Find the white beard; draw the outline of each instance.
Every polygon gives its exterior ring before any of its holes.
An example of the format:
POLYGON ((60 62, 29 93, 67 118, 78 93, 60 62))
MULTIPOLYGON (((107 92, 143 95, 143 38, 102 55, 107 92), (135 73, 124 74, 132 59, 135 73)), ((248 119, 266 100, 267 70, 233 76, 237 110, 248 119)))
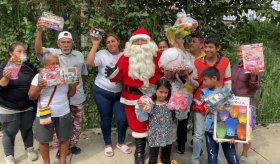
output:
POLYGON ((143 81, 144 83, 143 87, 148 87, 149 85, 149 79, 154 75, 155 71, 155 66, 153 58, 157 53, 157 45, 153 42, 148 40, 147 44, 139 45, 134 45, 130 42, 128 42, 127 41, 125 51, 124 49, 125 56, 129 57, 129 67, 128 76, 133 79, 137 79, 143 81))

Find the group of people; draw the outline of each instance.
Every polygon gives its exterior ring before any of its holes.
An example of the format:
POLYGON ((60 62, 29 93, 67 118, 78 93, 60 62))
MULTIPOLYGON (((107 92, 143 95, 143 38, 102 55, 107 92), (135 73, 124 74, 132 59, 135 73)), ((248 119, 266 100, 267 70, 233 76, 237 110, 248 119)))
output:
MULTIPOLYGON (((47 82, 39 78, 38 72, 32 64, 24 60, 23 56, 27 57, 23 43, 11 43, 8 52, 8 59, 0 64, 0 120, 3 130, 3 142, 6 164, 15 164, 14 152, 15 136, 20 129, 28 159, 33 161, 38 159, 38 155, 33 146, 33 125, 34 127, 34 137, 39 143, 40 154, 45 164, 50 164, 49 143, 53 142, 54 146, 58 149, 56 156, 62 164, 66 164, 66 158, 69 153, 78 154, 82 151, 77 145, 81 131, 86 97, 84 93, 83 86, 88 67, 98 67, 98 74, 94 81, 92 93, 100 116, 100 122, 104 143, 104 155, 110 157, 115 156, 111 138, 112 120, 114 115, 116 119, 118 136, 116 147, 125 154, 129 154, 133 151, 125 142, 126 133, 128 126, 132 131, 135 147, 134 158, 136 164, 144 164, 145 151, 147 143, 149 147, 149 164, 163 163, 168 164, 176 164, 174 153, 184 154, 187 137, 187 126, 189 117, 193 117, 193 144, 192 163, 199 164, 203 143, 206 142, 209 164, 215 164, 221 162, 219 156, 219 144, 213 138, 213 132, 205 130, 205 115, 210 113, 204 113, 192 107, 201 99, 202 89, 207 88, 214 90, 225 87, 233 91, 236 96, 243 96, 250 97, 251 118, 250 123, 251 129, 255 130, 255 105, 254 96, 260 85, 260 74, 257 68, 250 74, 245 74, 243 69, 241 48, 237 55, 239 62, 231 68, 229 59, 219 53, 221 46, 219 37, 212 35, 205 37, 198 35, 191 35, 189 39, 189 49, 185 49, 183 36, 177 35, 173 44, 163 40, 156 44, 146 29, 140 28, 133 32, 123 51, 120 47, 120 40, 115 33, 109 33, 104 37, 105 49, 99 50, 102 39, 97 37, 91 37, 92 47, 86 58, 81 52, 73 50, 73 41, 72 34, 67 31, 60 32, 57 41, 58 48, 44 48, 42 42, 44 21, 38 20, 35 43, 35 52, 43 67, 53 66, 68 67, 76 67, 79 78, 72 84, 66 84, 54 86, 47 86, 47 82), (177 91, 183 92, 188 103, 185 111, 171 111, 167 105, 169 98, 177 91), (10 79, 11 73, 5 68, 11 56, 17 56, 23 60, 17 79, 10 79), (139 114, 143 113, 145 104, 139 98, 145 94, 151 97, 153 104, 146 120, 140 119, 139 114), (175 66, 179 64, 188 65, 188 69, 176 70, 175 66), (51 121, 46 123, 47 118, 51 121)), ((221 143, 227 162, 231 164, 246 163, 251 140, 248 144, 243 144, 243 150, 241 156, 237 155, 237 145, 234 141, 221 143)))

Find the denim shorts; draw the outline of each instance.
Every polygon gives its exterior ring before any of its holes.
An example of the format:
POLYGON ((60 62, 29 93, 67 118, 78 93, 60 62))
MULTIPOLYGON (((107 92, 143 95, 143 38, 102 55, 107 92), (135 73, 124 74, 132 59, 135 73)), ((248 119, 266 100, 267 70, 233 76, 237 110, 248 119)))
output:
POLYGON ((40 118, 38 117, 37 116, 34 122, 34 138, 40 143, 49 143, 53 141, 53 135, 55 131, 57 135, 59 141, 65 141, 69 140, 72 135, 73 130, 72 123, 72 118, 70 113, 60 117, 52 117, 52 123, 48 125, 41 125, 39 121, 40 118))

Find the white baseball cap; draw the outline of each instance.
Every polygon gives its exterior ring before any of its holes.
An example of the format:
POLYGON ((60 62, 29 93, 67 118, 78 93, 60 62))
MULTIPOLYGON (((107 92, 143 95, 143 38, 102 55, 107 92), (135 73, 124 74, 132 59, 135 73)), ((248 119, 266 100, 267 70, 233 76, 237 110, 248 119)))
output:
POLYGON ((72 35, 71 33, 67 31, 62 31, 64 32, 60 32, 58 36, 58 40, 62 38, 68 38, 72 40, 73 40, 72 35))

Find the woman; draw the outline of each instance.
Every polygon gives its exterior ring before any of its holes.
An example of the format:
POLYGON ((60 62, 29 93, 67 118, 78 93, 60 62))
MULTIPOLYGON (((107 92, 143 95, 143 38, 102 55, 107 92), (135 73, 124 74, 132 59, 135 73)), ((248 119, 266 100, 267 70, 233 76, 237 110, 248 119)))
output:
POLYGON ((37 71, 33 65, 26 61, 27 57, 25 49, 23 43, 14 43, 9 46, 9 62, 5 61, 0 64, 0 121, 3 127, 3 144, 5 156, 5 164, 15 164, 14 151, 15 137, 19 130, 21 131, 21 135, 23 140, 28 159, 31 161, 34 161, 38 159, 38 154, 34 151, 33 144, 33 137, 32 126, 34 118, 33 113, 33 101, 29 101, 28 94, 31 82, 37 71), (17 62, 16 66, 20 67, 18 74, 14 72, 17 71, 7 68, 8 64, 17 62))
POLYGON ((168 48, 170 48, 170 46, 167 40, 163 39, 159 41, 158 46, 159 51, 162 52, 168 48))
MULTIPOLYGON (((249 124, 250 126, 250 133, 256 129, 256 107, 255 96, 257 91, 260 87, 261 83, 261 75, 260 71, 258 67, 254 68, 251 73, 248 74, 244 73, 242 47, 240 46, 237 53, 238 63, 234 65, 231 71, 232 77, 232 89, 233 93, 237 96, 249 97, 250 99, 250 116, 251 116, 249 124)), ((252 143, 252 138, 251 138, 250 138, 248 143, 244 143, 242 153, 240 159, 240 163, 248 163, 248 155, 249 149, 252 143)), ((236 150, 238 154, 238 144, 236 144, 236 150)), ((252 133, 251 136, 252 137, 252 133)))
MULTIPOLYGON (((44 162, 44 164, 50 164, 49 147, 49 143, 53 141, 53 136, 54 132, 56 133, 60 142, 60 164, 66 164, 66 157, 68 153, 69 143, 70 138, 72 135, 72 118, 70 112, 69 100, 68 98, 73 96, 76 92, 76 86, 78 85, 78 81, 72 84, 65 84, 54 86, 46 86, 47 81, 43 80, 40 80, 38 73, 33 79, 31 85, 28 95, 31 100, 38 99, 38 104, 36 118, 34 122, 34 130, 35 138, 39 143, 40 152, 44 162)), ((50 53, 44 54, 43 61, 44 67, 55 66, 59 65, 59 60, 57 56, 50 53)))
POLYGON ((132 150, 128 146, 124 144, 127 127, 127 122, 124 109, 124 105, 120 103, 120 99, 122 87, 120 83, 112 83, 106 78, 104 73, 106 65, 113 66, 117 61, 121 55, 119 45, 120 47, 120 41, 116 34, 110 32, 105 39, 106 49, 96 52, 102 39, 93 37, 91 39, 93 46, 87 57, 87 65, 94 67, 98 67, 98 74, 95 80, 93 90, 94 99, 96 103, 101 119, 101 128, 105 144, 104 155, 110 157, 114 155, 111 139, 111 129, 113 113, 117 121, 118 137, 118 144, 115 146, 124 153, 129 154, 132 150))

